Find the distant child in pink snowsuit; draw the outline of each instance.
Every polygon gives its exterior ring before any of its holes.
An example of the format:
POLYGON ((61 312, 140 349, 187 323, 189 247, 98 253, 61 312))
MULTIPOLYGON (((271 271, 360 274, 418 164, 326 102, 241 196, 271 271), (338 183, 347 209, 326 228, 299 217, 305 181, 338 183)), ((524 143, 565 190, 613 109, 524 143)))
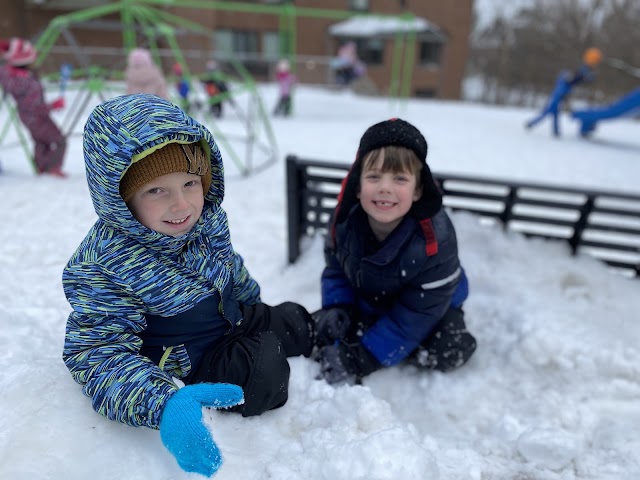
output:
POLYGON ((29 68, 35 60, 38 53, 29 41, 17 38, 0 42, 0 49, 7 64, 0 66, 0 85, 4 91, 13 97, 17 106, 17 111, 21 121, 29 131, 35 144, 34 163, 39 174, 48 174, 60 177, 67 176, 62 171, 62 165, 66 148, 66 140, 57 126, 50 117, 50 111, 64 108, 64 99, 60 98, 49 104, 45 102, 43 88, 37 73, 29 68))
POLYGON ((278 62, 276 69, 276 78, 279 88, 279 98, 273 113, 276 116, 281 115, 286 117, 290 115, 291 111, 291 95, 293 87, 296 82, 296 77, 291 72, 288 60, 283 59, 278 62))
POLYGON ((127 94, 140 93, 146 93, 153 94, 168 100, 167 84, 163 73, 153 61, 150 51, 143 48, 136 48, 131 50, 127 58, 127 67, 125 71, 125 77, 127 88, 127 94))

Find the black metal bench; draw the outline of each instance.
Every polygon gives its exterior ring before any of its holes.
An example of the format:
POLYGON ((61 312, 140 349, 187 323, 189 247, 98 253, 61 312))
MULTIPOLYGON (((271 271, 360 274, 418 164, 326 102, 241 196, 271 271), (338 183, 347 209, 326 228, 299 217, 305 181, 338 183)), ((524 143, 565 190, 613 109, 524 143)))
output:
MULTIPOLYGON (((448 208, 473 212, 490 221, 498 220, 504 227, 527 235, 564 240, 570 245, 573 254, 580 252, 588 253, 630 276, 640 278, 640 196, 628 195, 608 191, 584 190, 529 183, 511 182, 496 179, 471 177, 433 172, 444 193, 444 203, 448 208)), ((342 180, 350 167, 332 162, 303 159, 289 154, 286 159, 288 221, 288 261, 293 264, 300 255, 300 241, 303 235, 312 235, 317 232, 326 233, 328 221, 335 207, 342 180)))

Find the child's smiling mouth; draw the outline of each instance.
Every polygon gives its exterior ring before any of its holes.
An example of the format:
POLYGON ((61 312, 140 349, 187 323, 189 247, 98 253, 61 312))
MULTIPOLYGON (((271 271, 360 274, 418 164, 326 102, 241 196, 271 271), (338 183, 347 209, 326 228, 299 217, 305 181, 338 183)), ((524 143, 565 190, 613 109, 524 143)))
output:
POLYGON ((174 220, 167 220, 164 222, 174 225, 180 225, 186 222, 190 217, 191 216, 188 216, 183 218, 174 220))
POLYGON ((395 203, 394 202, 386 201, 376 201, 372 202, 378 207, 383 208, 389 208, 395 205, 395 203))

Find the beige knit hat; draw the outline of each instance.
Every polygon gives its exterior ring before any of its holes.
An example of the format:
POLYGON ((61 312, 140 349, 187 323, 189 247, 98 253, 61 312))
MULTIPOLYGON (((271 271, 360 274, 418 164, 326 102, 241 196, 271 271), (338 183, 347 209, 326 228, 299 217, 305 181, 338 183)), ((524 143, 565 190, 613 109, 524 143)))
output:
POLYGON ((207 193, 211 184, 211 178, 210 161, 200 142, 188 144, 170 143, 135 162, 128 168, 120 182, 120 194, 125 202, 129 201, 140 187, 158 177, 176 172, 183 172, 195 174, 202 177, 203 194, 207 193))

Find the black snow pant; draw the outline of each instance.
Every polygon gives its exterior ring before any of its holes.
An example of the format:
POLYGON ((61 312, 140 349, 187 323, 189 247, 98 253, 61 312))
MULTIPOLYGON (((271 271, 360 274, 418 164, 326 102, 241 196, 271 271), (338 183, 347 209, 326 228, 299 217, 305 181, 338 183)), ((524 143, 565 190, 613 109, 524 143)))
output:
POLYGON ((216 118, 221 118, 223 113, 223 107, 222 102, 218 102, 216 103, 211 103, 210 106, 210 113, 216 118))
POLYGON ((286 117, 290 115, 291 111, 291 99, 290 95, 285 95, 280 97, 275 107, 273 114, 275 116, 281 115, 286 117))
POLYGON ((467 331, 464 319, 464 313, 461 309, 450 308, 435 329, 408 358, 408 362, 420 367, 446 372, 456 369, 467 362, 476 349, 476 339, 467 331))
POLYGON ((313 348, 314 324, 310 315, 303 306, 290 302, 286 302, 276 306, 261 304, 242 306, 243 316, 242 324, 205 355, 199 367, 188 381, 192 384, 206 382, 215 383, 219 382, 235 384, 243 387, 245 403, 230 409, 247 417, 261 414, 269 410, 283 406, 287 402, 290 368, 286 357, 301 356, 309 357, 313 348))

